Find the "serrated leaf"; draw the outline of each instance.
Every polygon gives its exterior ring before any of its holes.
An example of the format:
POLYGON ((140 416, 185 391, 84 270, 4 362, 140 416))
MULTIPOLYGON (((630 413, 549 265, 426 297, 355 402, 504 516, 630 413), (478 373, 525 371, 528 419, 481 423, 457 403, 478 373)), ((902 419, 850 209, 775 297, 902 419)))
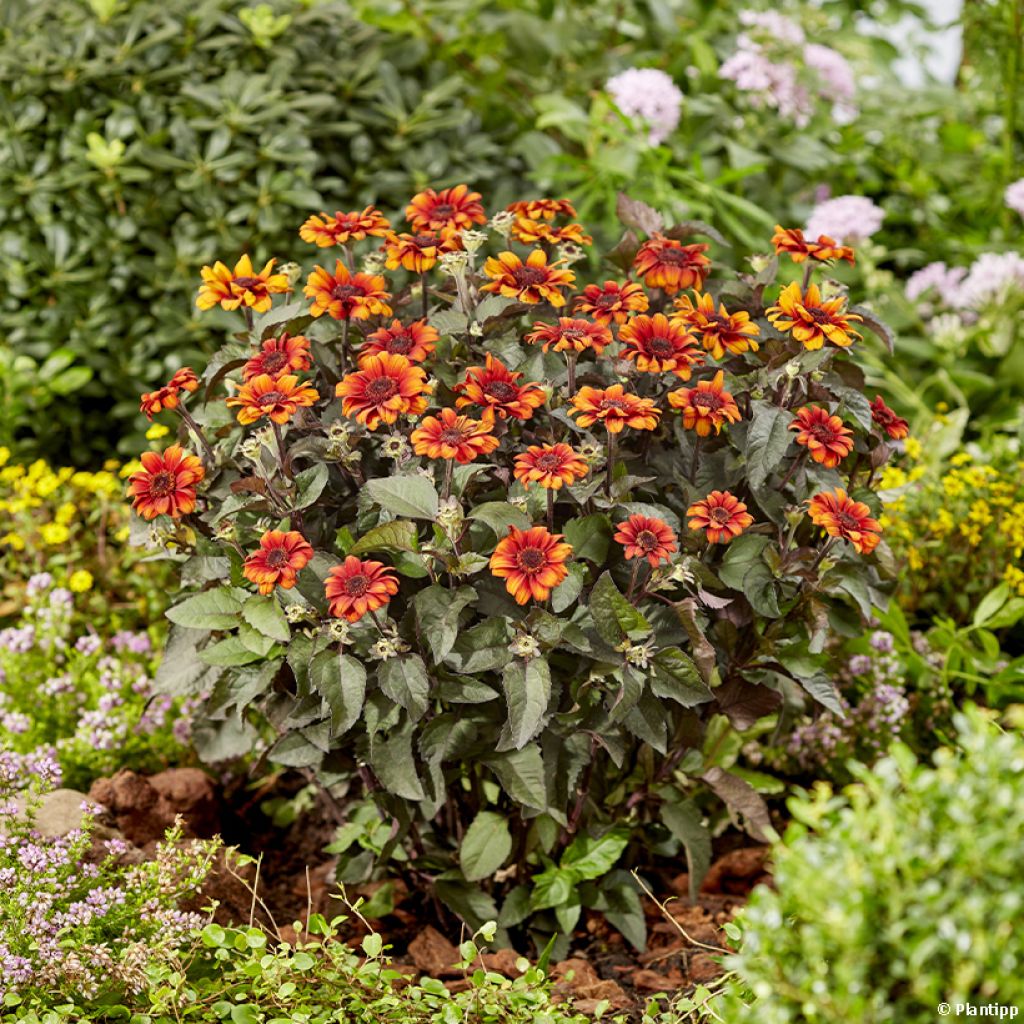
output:
POLYGON ((566 850, 560 861, 561 868, 570 872, 576 882, 597 879, 608 873, 621 856, 629 842, 629 830, 623 827, 613 829, 596 838, 584 835, 577 836, 566 850))
POLYGON ((704 773, 703 779, 735 815, 739 815, 748 833, 756 840, 762 842, 768 841, 768 833, 772 828, 768 809, 763 799, 747 782, 727 772, 718 766, 714 766, 704 773))
POLYGON ((309 667, 309 682, 313 690, 323 698, 330 712, 331 729, 335 736, 344 734, 359 718, 364 705, 366 689, 366 670, 359 661, 348 655, 340 655, 332 648, 315 655, 309 667))
POLYGON ((307 508, 318 500, 326 487, 329 477, 329 469, 325 463, 318 463, 313 466, 300 472, 295 479, 296 494, 294 508, 300 510, 307 508))
POLYGON ((863 324, 883 342, 887 349, 889 354, 893 356, 895 349, 895 336, 893 330, 886 324, 872 311, 862 306, 851 306, 848 311, 859 315, 863 318, 863 324))
POLYGON ((551 696, 551 684, 550 669, 545 659, 537 657, 524 662, 518 659, 507 665, 502 676, 502 683, 508 710, 508 721, 513 744, 517 750, 522 749, 540 730, 551 696))
POLYGON ((357 556, 367 552, 384 550, 391 551, 414 552, 418 550, 417 530, 415 524, 405 520, 394 520, 377 526, 363 534, 345 553, 357 556))
POLYGON ((411 728, 407 725, 385 739, 373 738, 370 745, 370 763, 376 776, 388 791, 406 800, 421 801, 425 796, 417 770, 413 753, 411 728))
POLYGON ((410 721, 418 721, 424 713, 429 701, 430 681, 422 659, 418 655, 412 654, 384 660, 378 670, 378 680, 383 691, 388 697, 405 708, 408 713, 410 721))
POLYGON ((792 439, 792 434, 788 428, 794 417, 790 411, 765 402, 754 402, 752 416, 747 435, 745 455, 750 486, 756 490, 762 487, 770 475, 778 466, 792 439))
POLYGON ((737 538, 728 545, 722 564, 718 571, 719 578, 725 585, 737 590, 743 590, 745 577, 753 565, 764 565, 763 552, 771 542, 769 538, 759 534, 746 534, 737 538))
POLYGON ((605 563, 613 530, 611 521, 605 513, 596 513, 586 516, 569 520, 563 525, 563 531, 566 542, 573 546, 573 560, 587 559, 599 566, 605 563))
POLYGON ((512 851, 512 838, 505 816, 494 812, 481 811, 476 816, 464 835, 459 851, 459 861, 464 876, 470 881, 481 881, 491 877, 504 863, 512 851))
POLYGON ((435 584, 419 592, 412 600, 420 633, 429 646, 435 664, 440 664, 451 651, 458 637, 460 612, 478 599, 474 588, 466 586, 454 592, 445 587, 435 584))
POLYGON ((618 590, 609 572, 604 572, 592 589, 589 600, 589 607, 598 633, 606 642, 613 646, 620 644, 625 638, 638 639, 650 634, 651 628, 644 616, 626 600, 618 590))
POLYGON ((207 646, 199 654, 199 658, 207 665, 226 667, 233 667, 246 665, 261 660, 265 655, 260 652, 251 650, 239 636, 232 636, 207 646))
POLYGON ((247 624, 265 636, 285 644, 290 640, 291 631, 284 613, 273 594, 270 595, 258 595, 249 599, 242 608, 242 615, 247 624))
POLYGON ((706 686, 694 661, 678 648, 665 648, 657 653, 654 658, 651 685, 652 692, 657 696, 674 701, 684 707, 693 707, 707 702, 713 699, 712 691, 706 686))
POLYGON ((493 501, 480 504, 468 513, 468 517, 473 520, 478 520, 486 524, 499 539, 504 538, 508 533, 511 526, 524 530, 530 529, 532 522, 525 512, 506 502, 493 501))
POLYGON ((192 629, 213 630, 230 629, 238 624, 242 606, 242 602, 231 588, 221 587, 200 593, 188 598, 167 611, 167 618, 177 625, 192 629))
POLYGON ((718 230, 711 225, 701 220, 691 219, 674 223, 664 234, 668 237, 679 241, 694 235, 703 235, 712 239, 721 245, 728 246, 729 242, 718 230))
POLYGON ((633 199, 624 193, 620 191, 617 196, 616 213, 619 221, 627 227, 641 231, 648 235, 653 235, 661 233, 664 227, 664 219, 660 213, 642 201, 633 199))
POLYGON ((586 570, 584 566, 574 562, 568 566, 568 575, 559 585, 552 590, 550 599, 552 610, 556 613, 560 613, 572 605, 582 591, 586 576, 586 570))
POLYGON ((485 763, 491 768, 505 792, 516 802, 538 810, 543 810, 546 805, 546 790, 542 757, 538 745, 532 742, 521 750, 506 752, 487 759, 485 763))
POLYGON ((432 520, 436 519, 439 505, 439 497, 433 484, 423 476, 406 476, 374 479, 367 481, 365 487, 371 498, 375 503, 395 515, 432 520))
POLYGON ((689 893, 691 901, 696 901, 700 886, 711 864, 712 846, 710 833, 702 822, 702 815, 692 800, 681 803, 662 803, 660 810, 660 815, 663 822, 676 839, 683 845, 686 854, 689 876, 689 893))

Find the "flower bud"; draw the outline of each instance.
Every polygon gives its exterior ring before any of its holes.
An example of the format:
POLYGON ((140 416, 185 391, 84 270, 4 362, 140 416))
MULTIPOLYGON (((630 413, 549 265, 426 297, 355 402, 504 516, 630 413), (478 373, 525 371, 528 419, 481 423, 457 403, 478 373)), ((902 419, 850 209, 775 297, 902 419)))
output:
POLYGON ((276 272, 284 275, 287 279, 289 289, 293 291, 302 276, 302 268, 298 263, 291 261, 281 265, 276 272))
POLYGON ((363 259, 361 268, 363 273, 374 275, 378 275, 385 269, 386 257, 384 253, 379 251, 375 251, 367 254, 363 259))
POLYGON ((527 633, 519 633, 510 644, 508 649, 515 657, 530 658, 539 655, 541 650, 538 642, 534 637, 527 633))
POLYGON ((338 619, 334 619, 329 622, 326 630, 330 640, 348 644, 351 634, 350 624, 343 620, 338 619))
POLYGON ((515 222, 515 216, 511 211, 505 210, 497 213, 492 217, 488 225, 490 229, 507 238, 508 237, 515 222))
POLYGON ((486 232, 478 230, 466 229, 461 232, 461 241, 466 251, 470 253, 475 253, 486 243, 488 236, 486 232))
POLYGON ((470 256, 469 252, 462 250, 456 250, 446 253, 442 253, 439 258, 439 268, 445 273, 452 277, 460 277, 464 275, 470 260, 470 256))
POLYGON ((370 656, 379 660, 386 660, 406 652, 411 648, 398 637, 381 637, 370 649, 370 656))

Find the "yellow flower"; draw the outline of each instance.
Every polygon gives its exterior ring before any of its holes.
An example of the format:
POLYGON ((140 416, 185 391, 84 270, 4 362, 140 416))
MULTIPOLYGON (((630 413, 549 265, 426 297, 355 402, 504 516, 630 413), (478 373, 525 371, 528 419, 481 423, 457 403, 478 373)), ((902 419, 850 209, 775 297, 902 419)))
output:
POLYGON ((0 538, 0 545, 7 546, 16 551, 23 551, 26 545, 24 540, 18 533, 10 532, 0 538))
POLYGON ((908 567, 914 571, 918 571, 922 569, 924 565, 924 561, 919 550, 915 547, 911 547, 908 551, 908 567))
POLYGON ((155 421, 146 432, 145 437, 149 440, 157 440, 165 436, 169 433, 169 427, 155 421))
POLYGON ((83 593, 91 589, 93 584, 93 577, 91 573, 86 570, 78 570, 73 572, 68 581, 68 586, 71 591, 77 593, 83 593))
POLYGON ((54 521, 63 525, 69 525, 74 520, 77 510, 76 506, 70 502, 64 502, 57 510, 54 516, 54 521))
POLYGON ((1024 571, 1013 565, 1007 565, 1002 578, 1009 586, 1013 590, 1019 595, 1024 596, 1024 571))
POLYGON ((921 457, 923 449, 920 441, 916 438, 912 437, 908 437, 904 442, 904 447, 907 457, 912 461, 918 461, 921 457))
POLYGON ((143 466, 139 460, 133 459, 123 465, 119 471, 119 475, 123 480, 142 470, 143 466))
POLYGON ((40 534, 45 544, 52 546, 56 546, 64 543, 70 538, 70 530, 65 526, 58 523, 48 523, 40 527, 40 534))
POLYGON ((0 467, 4 466, 9 461, 11 453, 10 449, 5 446, 0 446, 0 467))

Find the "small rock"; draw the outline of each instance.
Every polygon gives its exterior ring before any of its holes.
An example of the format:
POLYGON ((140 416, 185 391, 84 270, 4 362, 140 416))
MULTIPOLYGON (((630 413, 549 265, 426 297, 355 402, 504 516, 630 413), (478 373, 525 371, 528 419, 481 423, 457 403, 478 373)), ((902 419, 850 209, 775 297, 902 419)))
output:
POLYGON ((84 815, 83 804, 88 802, 88 798, 85 794, 75 790, 62 788, 53 790, 43 796, 40 804, 34 814, 34 827, 43 836, 49 838, 61 837, 82 826, 84 815))
POLYGON ((197 768, 184 767, 166 770, 150 777, 149 783, 171 808, 174 814, 180 814, 196 836, 209 838, 217 832, 220 820, 218 795, 214 782, 206 773, 197 768))
POLYGON ((719 858, 710 868, 701 886, 701 893, 716 893, 732 895, 744 895, 760 882, 768 880, 765 864, 768 852, 766 845, 736 849, 719 858))
POLYGON ((572 996, 576 1002, 576 1006, 583 1012, 592 1012, 598 1003, 606 999, 613 1009, 627 1009, 630 1005, 630 1000, 624 991, 616 982, 599 978, 592 964, 580 958, 570 958, 555 965, 552 971, 552 978, 556 981, 552 991, 556 997, 572 996))
POLYGON ((462 973, 456 965, 460 962, 459 952, 453 944, 433 927, 427 926, 409 943, 408 954, 417 968, 424 973, 434 977, 462 973))
POLYGON ((486 969, 503 975, 511 979, 517 978, 521 973, 516 962, 521 958, 513 949, 502 949, 492 953, 484 953, 481 958, 486 969))

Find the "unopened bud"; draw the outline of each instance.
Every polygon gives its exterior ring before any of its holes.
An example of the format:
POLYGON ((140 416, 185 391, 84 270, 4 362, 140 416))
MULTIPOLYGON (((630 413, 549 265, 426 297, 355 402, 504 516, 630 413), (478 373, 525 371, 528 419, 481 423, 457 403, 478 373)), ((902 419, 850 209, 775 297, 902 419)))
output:
POLYGON ((534 637, 527 633, 522 633, 517 635, 509 645, 508 649, 515 657, 530 658, 539 655, 541 650, 538 642, 534 637))
POLYGON ((351 635, 351 630, 349 625, 346 621, 334 619, 327 625, 327 633, 331 640, 343 643, 348 643, 351 635))
POLYGON ((466 251, 470 253, 475 253, 486 243, 488 236, 486 232, 478 230, 468 229, 462 231, 461 236, 462 243, 466 251))

